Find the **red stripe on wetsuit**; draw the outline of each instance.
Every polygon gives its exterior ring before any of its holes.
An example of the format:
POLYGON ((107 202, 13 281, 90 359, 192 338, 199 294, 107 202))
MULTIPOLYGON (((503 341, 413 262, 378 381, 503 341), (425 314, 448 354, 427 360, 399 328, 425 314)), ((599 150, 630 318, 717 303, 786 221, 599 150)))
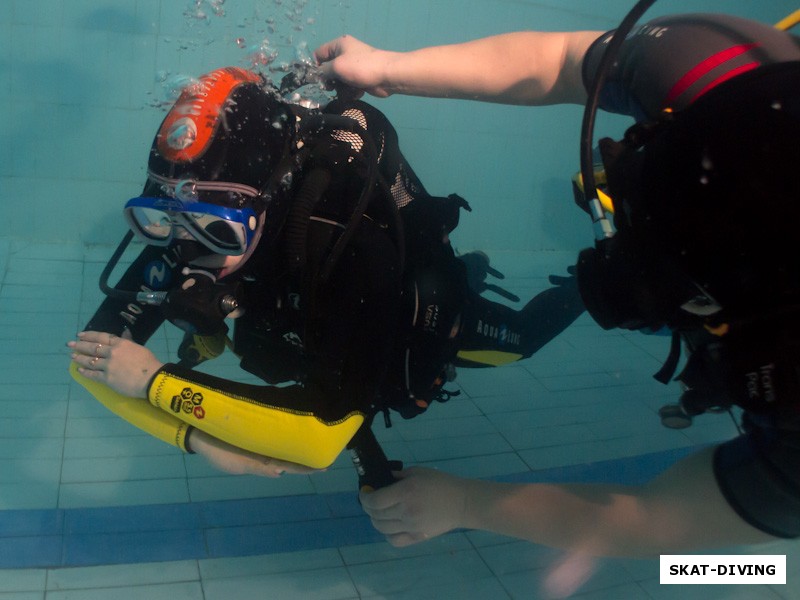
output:
MULTIPOLYGON (((672 88, 666 98, 664 105, 668 106, 677 98, 703 77, 722 64, 744 54, 759 45, 758 43, 752 43, 734 46, 711 56, 701 62, 686 73, 672 88)), ((715 79, 707 85, 692 98, 692 102, 716 86, 738 75, 755 68, 761 64, 757 61, 753 61, 726 72, 715 79)))

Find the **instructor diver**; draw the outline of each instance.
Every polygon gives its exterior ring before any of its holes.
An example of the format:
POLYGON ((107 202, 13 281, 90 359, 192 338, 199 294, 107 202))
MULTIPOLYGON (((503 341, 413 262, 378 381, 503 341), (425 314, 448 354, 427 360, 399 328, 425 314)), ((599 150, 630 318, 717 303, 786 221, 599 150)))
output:
MULTIPOLYGON (((589 314, 604 328, 658 329, 666 325, 691 353, 680 378, 685 390, 679 406, 684 422, 707 409, 743 408, 741 435, 722 444, 701 449, 642 485, 562 483, 505 484, 458 477, 420 467, 401 472, 401 482, 360 498, 377 529, 395 546, 413 544, 460 527, 483 529, 573 551, 577 555, 648 555, 800 537, 800 264, 797 253, 800 146, 800 38, 787 31, 800 20, 798 11, 774 26, 728 14, 667 15, 633 27, 652 1, 640 0, 616 31, 519 31, 461 43, 403 52, 382 51, 346 35, 323 45, 314 53, 331 82, 382 98, 394 93, 527 105, 586 104, 585 127, 597 108, 633 117, 637 122, 620 141, 599 140, 614 210, 614 229, 600 214, 597 244, 581 253, 577 266, 579 286, 589 314)), ((586 189, 592 191, 592 144, 583 144, 581 156, 586 189)))

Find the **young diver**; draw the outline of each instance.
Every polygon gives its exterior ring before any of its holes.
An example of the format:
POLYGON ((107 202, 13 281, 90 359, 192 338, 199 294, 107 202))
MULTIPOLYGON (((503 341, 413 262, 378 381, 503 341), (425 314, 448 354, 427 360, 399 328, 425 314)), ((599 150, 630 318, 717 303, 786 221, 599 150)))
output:
POLYGON ((111 410, 152 434, 187 451, 201 451, 223 467, 240 452, 257 463, 262 456, 272 459, 266 474, 328 467, 346 445, 356 451, 360 467, 377 473, 370 460, 383 461, 369 428, 374 415, 394 409, 407 419, 424 412, 431 402, 449 397, 443 386, 452 378, 453 366, 497 366, 529 356, 575 320, 584 310, 572 277, 531 300, 520 312, 490 301, 468 287, 466 267, 455 255, 447 239, 467 202, 457 196, 430 197, 399 151, 396 132, 381 113, 365 103, 333 101, 320 112, 287 103, 254 72, 228 67, 203 76, 196 87, 186 90, 163 121, 150 151, 147 180, 141 195, 127 202, 124 213, 133 233, 146 244, 114 289, 103 284, 109 296, 73 343, 73 376, 111 410), (265 386, 243 384, 197 372, 192 367, 222 351, 228 314, 236 317, 231 345, 244 370, 267 382, 265 386), (166 318, 188 332, 179 352, 180 363, 165 363, 142 346, 166 318))

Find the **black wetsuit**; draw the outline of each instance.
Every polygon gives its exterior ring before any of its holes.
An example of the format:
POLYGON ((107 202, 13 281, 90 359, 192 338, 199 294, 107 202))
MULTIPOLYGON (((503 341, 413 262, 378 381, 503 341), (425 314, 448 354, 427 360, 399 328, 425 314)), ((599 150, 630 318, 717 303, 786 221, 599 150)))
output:
MULTIPOLYGON (((330 185, 314 210, 308 233, 309 254, 305 268, 292 270, 286 266, 283 241, 265 241, 241 270, 245 315, 234 321, 233 349, 241 358, 241 367, 271 385, 245 385, 191 371, 191 364, 167 364, 163 371, 209 386, 243 400, 312 413, 332 422, 355 409, 370 414, 390 408, 409 418, 423 412, 433 400, 447 398, 443 388, 455 362, 465 366, 490 366, 473 353, 468 360, 457 361, 459 349, 505 354, 508 362, 529 356, 574 321, 584 310, 573 278, 539 296, 519 311, 488 301, 468 287, 465 266, 456 256, 445 237, 457 225, 460 209, 468 206, 460 197, 438 198, 429 195, 401 155, 394 129, 380 112, 366 104, 333 102, 325 111, 354 118, 370 135, 378 153, 381 181, 360 223, 326 282, 320 283, 319 275, 330 255, 329 251, 346 224, 363 184, 362 175, 337 158, 330 185)), ((128 329, 137 343, 145 343, 165 320, 160 308, 107 298, 85 328, 119 334, 128 329)), ((170 290, 182 266, 177 249, 146 246, 118 283, 120 289, 170 290)), ((359 151, 361 141, 351 133, 332 134, 330 153, 342 144, 359 151)))
MULTIPOLYGON (((767 64, 800 60, 800 39, 767 25, 732 16, 696 14, 659 18, 639 27, 623 45, 618 61, 610 72, 608 82, 601 95, 601 107, 609 111, 630 115, 639 120, 653 118, 666 108, 680 110, 713 87, 739 74, 767 64)), ((770 534, 783 537, 800 537, 800 422, 744 411, 744 435, 718 447, 715 457, 714 472, 721 490, 731 505, 745 521, 770 534)), ((584 82, 590 82, 612 32, 600 37, 589 50, 584 61, 584 82)))

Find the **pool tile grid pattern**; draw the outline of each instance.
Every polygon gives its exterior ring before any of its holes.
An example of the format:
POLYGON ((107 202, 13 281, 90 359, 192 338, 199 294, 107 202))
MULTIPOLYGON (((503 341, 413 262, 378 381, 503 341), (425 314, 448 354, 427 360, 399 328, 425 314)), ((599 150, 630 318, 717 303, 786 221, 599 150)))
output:
MULTIPOLYGON (((0 599, 57 598, 264 598, 531 598, 544 597, 555 566, 564 562, 563 553, 485 532, 456 532, 411 548, 395 549, 380 540, 357 505, 353 468, 344 455, 326 473, 273 480, 231 476, 216 472, 196 456, 184 456, 114 417, 68 378, 66 342, 80 329, 102 298, 95 281, 112 248, 0 241, 0 322, 2 386, 0 404, 0 599)), ((461 370, 456 382, 461 395, 410 422, 396 417, 392 429, 375 430, 390 457, 466 475, 509 480, 613 480, 633 483, 646 478, 695 448, 736 434, 728 416, 702 416, 692 428, 677 432, 661 428, 656 411, 677 397, 675 386, 662 386, 650 380, 668 352, 665 338, 601 330, 584 316, 572 328, 530 360, 490 372, 461 370)), ((780 542, 757 550, 788 555, 790 580, 786 586, 721 586, 683 589, 658 585, 657 560, 600 560, 591 567, 589 579, 577 591, 577 598, 695 598, 800 598, 798 543, 780 542)), ((503 285, 525 298, 547 285, 546 274, 561 271, 574 258, 565 252, 494 256, 495 264, 509 276, 503 285)), ((174 355, 180 333, 167 326, 149 344, 160 356, 174 355)), ((208 368, 221 375, 237 376, 237 362, 227 354, 208 368)))

